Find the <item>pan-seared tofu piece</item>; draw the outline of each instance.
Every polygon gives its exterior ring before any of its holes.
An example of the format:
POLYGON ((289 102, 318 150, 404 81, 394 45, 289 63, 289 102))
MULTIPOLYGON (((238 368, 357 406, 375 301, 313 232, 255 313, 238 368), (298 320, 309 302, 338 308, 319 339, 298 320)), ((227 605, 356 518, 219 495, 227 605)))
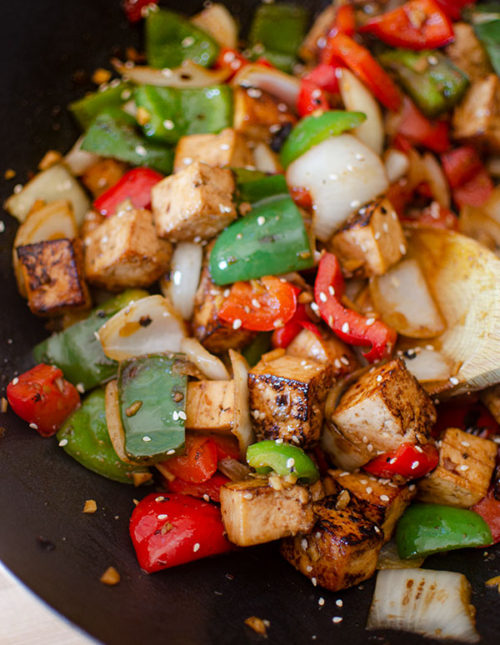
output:
POLYGON ((218 134, 210 134, 188 135, 181 138, 177 145, 174 163, 174 173, 178 172, 196 161, 200 161, 215 167, 245 167, 254 165, 253 151, 250 143, 244 135, 231 128, 227 128, 218 134))
POLYGON ((354 354, 347 345, 334 335, 321 329, 321 337, 319 337, 313 332, 308 329, 303 329, 295 338, 286 349, 286 353, 291 356, 309 360, 313 360, 325 364, 330 364, 333 368, 333 376, 336 378, 352 373, 360 366, 354 354))
POLYGON ((125 288, 138 287, 147 287, 160 278, 168 269, 173 248, 170 243, 157 237, 151 212, 145 209, 123 208, 114 215, 108 218, 85 238, 85 272, 87 278, 91 283, 111 291, 119 291, 125 288))
POLYGON ((234 91, 234 128, 252 139, 268 142, 271 140, 273 132, 279 130, 285 123, 296 124, 296 118, 290 111, 285 103, 279 101, 265 91, 255 88, 236 87, 234 91))
POLYGON ((287 561, 316 584, 335 592, 353 586, 371 577, 375 571, 378 555, 384 541, 382 529, 356 508, 356 504, 344 490, 338 494, 330 495, 313 505, 316 522, 310 534, 284 539, 281 544, 281 552, 287 561))
POLYGON ((278 439, 306 448, 313 446, 319 441, 324 415, 324 405, 329 386, 333 381, 333 370, 332 365, 288 355, 284 355, 270 361, 263 359, 249 371, 249 395, 250 413, 257 437, 261 439, 278 439))
POLYGON ((237 214, 233 198, 235 183, 232 172, 228 169, 217 168, 197 161, 176 174, 167 177, 152 188, 152 206, 157 233, 159 237, 175 241, 213 238, 236 218, 237 214))
POLYGON ((423 444, 428 442, 430 430, 436 419, 436 410, 430 398, 400 359, 394 359, 383 365, 371 369, 360 377, 342 396, 330 419, 337 429, 346 439, 359 447, 364 452, 365 464, 378 454, 397 449, 402 443, 423 444))
POLYGON ((462 101, 456 108, 453 115, 453 131, 454 138, 483 144, 493 152, 500 152, 500 78, 495 74, 491 74, 473 83, 462 101))
POLYGON ((26 291, 29 307, 34 314, 42 316, 57 316, 67 312, 90 307, 91 302, 83 271, 83 257, 80 240, 56 239, 17 247, 16 251, 26 291))
POLYGON ((125 173, 127 169, 127 165, 115 159, 105 158, 107 159, 100 159, 90 166, 82 175, 81 180, 84 185, 92 194, 95 199, 104 193, 118 182, 125 173))
POLYGON ((85 214, 79 231, 79 235, 85 243, 85 238, 89 235, 103 223, 107 219, 103 215, 92 209, 85 214))
POLYGON ((498 423, 500 424, 500 385, 496 385, 482 391, 480 395, 481 400, 498 423))
POLYGON ((463 22, 457 22, 453 24, 454 36, 454 41, 449 45, 445 49, 447 55, 454 64, 467 74, 471 82, 482 79, 492 72, 492 68, 489 59, 488 54, 475 34, 474 28, 470 24, 463 22))
POLYGON ((455 428, 448 428, 442 438, 439 453, 439 463, 437 469, 418 482, 418 498, 423 501, 465 508, 472 506, 486 495, 494 469, 497 451, 497 445, 492 441, 478 437, 455 428))
POLYGON ((198 431, 230 434, 234 424, 234 381, 214 380, 189 381, 187 388, 186 405, 186 429, 198 431))
POLYGON ((220 490, 221 511, 223 521, 229 540, 239 546, 249 546, 272 541, 281 538, 309 532, 314 525, 311 491, 306 487, 297 484, 274 488, 267 479, 250 479, 245 481, 225 484, 220 490))
POLYGON ((365 277, 384 274, 391 266, 398 262, 406 252, 406 241, 398 217, 388 198, 381 198, 363 206, 350 218, 342 229, 332 237, 328 244, 328 249, 336 255, 346 276, 365 277))

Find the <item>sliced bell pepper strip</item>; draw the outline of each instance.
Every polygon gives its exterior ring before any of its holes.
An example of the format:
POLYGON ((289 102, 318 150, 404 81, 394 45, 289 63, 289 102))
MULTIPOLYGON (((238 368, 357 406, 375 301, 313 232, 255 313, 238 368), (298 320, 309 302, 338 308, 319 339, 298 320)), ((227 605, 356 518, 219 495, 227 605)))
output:
POLYGON ((408 479, 416 479, 424 476, 436 468, 439 462, 439 454, 437 448, 432 444, 427 444, 423 446, 417 446, 413 444, 406 443, 401 445, 398 449, 378 456, 368 463, 363 466, 364 470, 378 477, 385 478, 390 478, 395 475, 400 475, 408 479))
POLYGON ((69 108, 75 118, 83 130, 86 130, 100 113, 111 108, 119 108, 128 100, 132 97, 132 85, 122 82, 117 85, 113 85, 102 91, 95 92, 69 104, 69 108))
POLYGON ((476 150, 470 146, 461 146, 441 155, 441 161, 445 175, 450 185, 453 189, 458 187, 467 182, 483 169, 483 164, 476 150))
POLYGON ((476 504, 471 509, 483 518, 483 519, 488 525, 491 531, 493 544, 496 544, 500 542, 500 500, 495 497, 493 488, 491 488, 486 496, 476 504))
POLYGON ((289 190, 291 196, 296 205, 306 210, 311 210, 313 207, 313 202, 312 197, 308 189, 302 187, 298 187, 292 186, 289 190))
POLYGON ((230 81, 240 69, 249 64, 249 61, 242 53, 235 49, 225 47, 220 49, 217 59, 214 65, 215 69, 229 69, 231 73, 227 80, 230 81))
POLYGON ((461 16, 462 12, 465 7, 475 3, 477 0, 436 0, 437 3, 446 14, 454 21, 458 20, 461 16))
POLYGON ((341 67, 332 63, 329 64, 321 63, 303 76, 303 80, 311 81, 323 90, 334 95, 339 92, 339 88, 338 77, 336 71, 341 67))
POLYGON ((371 19, 359 29, 360 33, 368 33, 374 35, 387 44, 394 47, 403 47, 416 50, 431 49, 444 46, 453 41, 454 35, 452 24, 448 16, 434 0, 409 0, 400 7, 371 19))
POLYGON ((268 275, 277 275, 293 271, 299 271, 312 267, 314 263, 309 241, 301 213, 290 197, 279 197, 265 201, 253 209, 251 213, 230 225, 218 237, 210 255, 210 272, 213 280, 218 286, 258 278, 268 275))
POLYGON ((288 282, 273 276, 266 276, 250 282, 237 282, 233 285, 227 298, 223 301, 218 314, 220 319, 236 328, 240 327, 253 331, 271 331, 286 324, 294 315, 297 307, 295 288, 288 282))
POLYGON ((221 473, 215 473, 211 478, 201 483, 188 482, 178 477, 171 481, 167 482, 166 487, 170 492, 188 495, 217 503, 220 503, 220 488, 225 484, 232 481, 221 473))
POLYGON ((103 215, 107 216, 112 215, 116 212, 117 207, 126 200, 130 199, 134 207, 140 209, 144 208, 149 209, 151 205, 151 188, 164 178, 164 176, 149 168, 136 168, 125 173, 119 181, 94 201, 94 208, 103 215))
MULTIPOLYGON (((479 20, 474 20, 475 23, 474 28, 477 36, 485 48, 489 56, 492 65, 497 75, 500 75, 500 10, 496 6, 496 13, 492 15, 491 19, 487 20, 483 17, 479 20)), ((481 4, 477 9, 477 15, 480 16, 481 4)), ((488 5, 484 5, 484 11, 488 11, 488 5)))
POLYGON ((243 355, 250 367, 255 366, 260 360, 263 354, 269 351, 271 347, 271 342, 272 332, 263 332, 257 334, 250 344, 245 347, 242 352, 243 355))
POLYGON ((292 445, 283 444, 279 444, 271 440, 266 440, 250 445, 247 450, 246 457, 247 463, 258 472, 265 473, 273 471, 282 477, 293 475, 304 482, 313 483, 319 479, 319 473, 317 468, 313 461, 302 449, 292 445))
POLYGON ((313 113, 319 110, 323 111, 327 111, 330 107, 328 99, 325 93, 318 84, 310 80, 303 78, 301 80, 300 89, 297 101, 297 111, 300 117, 304 117, 313 113))
POLYGON ((215 443, 217 451, 217 460, 220 461, 227 458, 238 460, 240 459, 240 450, 237 438, 233 435, 213 434, 209 438, 215 443))
POLYGON ((124 0, 123 4, 123 8, 125 12, 126 16, 130 23, 134 23, 138 22, 145 17, 145 13, 150 6, 154 5, 158 5, 158 0, 124 0))
POLYGON ((214 441, 208 436, 187 435, 185 445, 185 454, 180 454, 170 458, 163 463, 169 472, 187 482, 199 484, 208 480, 214 475, 217 469, 218 458, 217 447, 214 441))
POLYGON ((226 540, 220 510, 216 506, 188 495, 173 493, 153 493, 142 499, 133 511, 130 522, 130 534, 140 567, 146 572, 150 573, 228 551, 235 548, 226 540))
POLYGON ((419 145, 438 153, 446 152, 450 148, 449 131, 449 125, 447 121, 431 121, 424 116, 416 107, 409 97, 405 96, 403 99, 403 105, 398 126, 398 134, 403 136, 414 145, 419 145))
POLYGON ((236 181, 236 196, 240 202, 247 202, 253 205, 267 198, 282 195, 288 195, 288 189, 285 177, 281 174, 269 175, 259 171, 242 168, 234 168, 233 171, 236 181))
POLYGON ((327 32, 326 41, 324 47, 320 49, 320 61, 329 65, 335 65, 336 58, 330 47, 330 43, 333 37, 338 33, 342 33, 350 37, 355 36, 356 26, 356 16, 354 7, 350 4, 346 4, 338 7, 333 22, 327 32))
POLYGON ((432 203, 414 215, 414 211, 411 212, 410 216, 400 216, 401 221, 408 227, 417 228, 423 227, 428 228, 435 228, 458 231, 458 218, 453 212, 436 202, 432 203))
POLYGON ((365 317, 358 313, 343 306, 340 300, 344 292, 344 282, 339 262, 334 254, 324 253, 321 257, 314 288, 315 300, 322 318, 339 338, 350 344, 358 346, 371 346, 371 350, 363 355, 370 363, 390 356, 397 338, 396 332, 381 321, 365 317))
POLYGON ((14 378, 7 386, 6 393, 9 403, 15 413, 25 421, 42 436, 47 437, 54 435, 64 421, 80 403, 80 395, 74 386, 63 378, 63 374, 60 369, 51 365, 39 364, 26 372, 14 378))
POLYGON ((396 530, 396 541, 400 559, 406 559, 429 555, 435 553, 470 547, 480 547, 490 545, 492 541, 492 535, 488 525, 481 516, 473 511, 436 504, 414 504, 407 509, 399 521, 396 530))
POLYGON ((272 337, 272 346, 275 348, 281 348, 286 349, 294 339, 300 332, 304 328, 308 329, 314 333, 319 337, 321 337, 320 331, 308 316, 306 308, 304 304, 298 304, 294 316, 282 328, 274 330, 272 337))

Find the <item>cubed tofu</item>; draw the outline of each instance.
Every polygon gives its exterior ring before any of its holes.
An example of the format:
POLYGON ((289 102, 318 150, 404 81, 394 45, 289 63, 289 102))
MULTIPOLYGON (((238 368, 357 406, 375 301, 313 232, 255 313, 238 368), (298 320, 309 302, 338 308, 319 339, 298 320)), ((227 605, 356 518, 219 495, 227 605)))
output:
POLYGON ((200 283, 195 298, 193 318, 191 322, 194 335, 210 353, 220 354, 231 349, 241 349, 252 341, 255 333, 242 328, 236 329, 220 320, 218 314, 224 299, 224 288, 215 285, 211 279, 208 267, 206 266, 202 269, 200 283))
POLYGON ((106 218, 101 214, 96 211, 91 209, 85 215, 82 223, 80 227, 79 234, 81 238, 85 241, 85 238, 88 236, 104 222, 106 218))
POLYGON ((218 168, 196 161, 176 174, 168 176, 152 188, 152 206, 156 229, 158 236, 175 241, 201 239, 208 240, 214 237, 234 220, 237 214, 233 198, 235 183, 232 172, 228 169, 218 168))
POLYGON ((170 243, 157 237, 151 212, 144 209, 125 208, 108 218, 85 238, 85 273, 89 282, 110 291, 119 291, 125 288, 149 286, 161 277, 168 269, 173 247, 170 243))
POLYGON ((492 68, 486 51, 476 36, 474 29, 470 24, 463 22, 457 22, 453 24, 454 36, 454 41, 446 47, 446 54, 453 63, 468 75, 469 79, 473 82, 482 79, 492 72, 492 68))
POLYGON ((302 573, 319 585, 331 591, 336 591, 353 586, 371 577, 375 572, 378 555, 384 541, 382 529, 356 508, 355 502, 346 497, 344 492, 326 497, 313 505, 316 522, 310 534, 284 539, 281 544, 281 552, 287 561, 302 573))
POLYGON ((371 369, 360 377, 342 396, 330 419, 339 432, 350 442, 356 445, 364 454, 365 464, 378 454, 397 449, 402 443, 423 444, 428 443, 430 430, 436 419, 436 411, 432 401, 400 359, 394 359, 383 365, 371 369))
POLYGON ((493 152, 500 152, 500 79, 496 74, 491 74, 473 83, 462 101, 455 110, 453 116, 453 131, 454 138, 483 144, 493 152))
POLYGON ((178 172, 196 161, 200 161, 215 167, 246 167, 255 165, 251 144, 244 135, 231 128, 227 128, 218 134, 210 134, 188 135, 181 138, 177 145, 174 163, 174 173, 178 172))
POLYGON ((330 364, 333 368, 333 376, 336 378, 350 374, 358 368, 359 364, 354 354, 349 347, 338 338, 332 334, 321 329, 321 337, 319 337, 313 332, 308 329, 303 329, 295 338, 286 349, 286 353, 291 356, 309 360, 313 360, 325 364, 330 364))
POLYGON ((107 159, 100 159, 93 164, 85 171, 81 177, 82 182, 95 198, 99 197, 118 182, 125 173, 127 169, 127 165, 115 159, 105 158, 107 159))
POLYGON ((306 448, 313 446, 319 441, 324 417, 324 404, 328 390, 333 380, 333 367, 328 364, 288 355, 284 355, 270 361, 263 359, 250 370, 248 380, 250 413, 256 434, 259 439, 279 439, 306 448))
POLYGON ((201 380, 188 382, 186 401, 186 429, 197 431, 230 434, 233 428, 235 411, 234 406, 234 381, 215 380, 201 380))
POLYGON ((84 279, 82 250, 80 240, 58 239, 20 246, 16 249, 28 300, 29 307, 34 314, 42 316, 57 316, 69 311, 88 308, 91 304, 88 288, 84 279))
POLYGON ((342 229, 332 237, 328 244, 328 249, 336 255, 346 276, 367 277, 377 275, 382 275, 393 265, 399 261, 406 251, 406 242, 400 222, 396 212, 387 198, 380 198, 362 207, 350 218, 342 229))
POLYGON ((291 113, 286 104, 276 99, 265 91, 255 88, 235 87, 234 92, 234 128, 252 139, 267 142, 271 140, 273 132, 279 130, 283 125, 288 123, 292 125, 296 124, 296 117, 291 113))
POLYGON ((267 479, 250 479, 245 481, 225 484, 220 490, 220 497, 222 518, 229 540, 239 546, 249 546, 272 541, 281 538, 309 532, 312 528, 315 520, 313 513, 311 491, 306 487, 297 484, 274 488, 267 479))
POLYGON ((443 435, 439 452, 439 463, 437 468, 418 483, 418 498, 422 501, 465 508, 472 506, 486 495, 494 469, 497 451, 497 445, 492 441, 478 437, 455 428, 448 428, 443 435))
POLYGON ((498 423, 500 424, 500 386, 499 384, 482 391, 480 395, 481 400, 498 423))

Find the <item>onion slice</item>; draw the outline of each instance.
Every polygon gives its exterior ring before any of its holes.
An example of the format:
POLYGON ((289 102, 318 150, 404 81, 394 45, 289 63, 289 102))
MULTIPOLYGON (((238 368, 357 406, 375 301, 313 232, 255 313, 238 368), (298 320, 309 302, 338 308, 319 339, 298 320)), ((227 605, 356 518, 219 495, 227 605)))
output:
POLYGON ((113 316, 100 328, 98 335, 105 355, 113 360, 122 361, 136 356, 166 352, 179 352, 182 340, 186 334, 184 324, 167 299, 159 295, 152 295, 133 302, 113 316))
POLYGON ((209 4, 203 11, 202 11, 191 18, 191 22, 200 29, 212 36, 220 46, 232 49, 238 48, 238 28, 235 20, 231 14, 225 6, 219 3, 209 4))
POLYGON ((424 348, 415 348, 415 354, 413 358, 408 358, 408 350, 402 357, 408 370, 413 374, 418 381, 422 384, 448 380, 452 375, 451 365, 449 361, 441 352, 424 348))
POLYGON ((255 437, 250 418, 249 405, 248 382, 248 375, 249 367, 244 357, 239 353, 234 350, 230 349, 229 352, 233 373, 235 398, 234 407, 234 422, 232 432, 238 439, 240 450, 242 457, 246 456, 246 451, 249 445, 255 442, 255 437))
POLYGON ((210 353, 201 345, 199 341, 193 338, 182 338, 180 345, 180 351, 186 354, 187 358, 210 380, 230 380, 230 376, 222 361, 217 357, 210 353))
POLYGON ((232 81, 233 86, 254 87, 262 90, 272 95, 285 103, 291 108, 296 109, 300 88, 300 79, 273 68, 269 68, 259 64, 250 64, 243 67, 236 75, 232 81))
POLYGON ((125 450, 125 435, 122 423, 119 404, 118 388, 117 379, 108 382, 105 389, 105 405, 106 423, 110 439, 114 449, 120 461, 131 464, 138 465, 144 465, 144 462, 141 464, 130 459, 125 450))
POLYGON ((379 553, 376 569, 378 570, 393 569, 417 569, 421 567, 426 557, 419 557, 412 559, 402 560, 399 556, 397 546, 395 540, 391 540, 384 545, 379 553))
POLYGON ((170 279, 168 282, 164 280, 160 281, 163 294, 169 297, 175 310, 187 321, 192 317, 194 306, 195 295, 199 284, 203 255, 202 247, 198 244, 190 242, 179 242, 176 247, 171 260, 170 279))
POLYGON ((397 629, 415 633, 431 638, 450 639, 470 643, 476 643, 481 639, 475 629, 474 617, 475 609, 470 603, 471 590, 468 580, 460 573, 444 571, 405 569, 390 569, 378 572, 374 595, 368 619, 367 629, 397 629))
POLYGON ((241 481, 246 479, 251 469, 246 465, 235 459, 227 457, 218 462, 218 470, 232 481, 241 481))
POLYGON ((407 174, 410 166, 409 160, 406 154, 394 148, 390 148, 386 152, 384 156, 385 167, 389 182, 393 183, 397 181, 407 174))
POLYGON ((68 153, 64 156, 64 162, 72 174, 76 177, 83 175, 88 168, 89 168, 101 158, 95 154, 82 149, 81 145, 85 137, 83 134, 75 143, 68 153))
POLYGON ((174 69, 158 69, 145 66, 136 66, 129 63, 125 63, 113 58, 112 63, 117 72, 122 75, 124 79, 140 85, 146 84, 161 87, 188 88, 206 87, 222 83, 227 79, 231 72, 228 68, 224 68, 216 70, 210 70, 198 65, 191 61, 185 61, 182 66, 174 69))

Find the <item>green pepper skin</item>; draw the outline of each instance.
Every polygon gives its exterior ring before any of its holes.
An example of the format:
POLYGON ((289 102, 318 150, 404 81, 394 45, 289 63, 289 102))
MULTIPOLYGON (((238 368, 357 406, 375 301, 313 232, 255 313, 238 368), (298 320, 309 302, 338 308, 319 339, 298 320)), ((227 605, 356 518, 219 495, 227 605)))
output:
POLYGON ((107 429, 105 409, 105 396, 103 388, 99 388, 88 395, 84 400, 80 408, 75 411, 66 421, 57 434, 57 439, 67 453, 86 468, 102 476, 122 483, 133 484, 132 473, 143 473, 148 472, 147 468, 127 463, 121 461, 114 450, 107 429))
POLYGON ((128 290, 102 304, 91 312, 88 318, 73 325, 61 332, 54 334, 34 348, 33 353, 36 361, 58 366, 63 371, 65 378, 76 385, 81 384, 87 390, 91 389, 112 378, 117 372, 118 364, 104 355, 101 345, 95 334, 106 321, 132 301, 140 299, 150 294, 144 290, 128 290))
POLYGON ((185 440, 185 415, 187 380, 186 374, 178 367, 182 365, 184 355, 157 354, 130 359, 120 363, 118 382, 120 412, 125 435, 125 451, 134 460, 160 461, 166 457, 168 452, 182 447, 185 440), (130 415, 130 408, 140 403, 139 409, 130 415))
POLYGON ((242 168, 234 168, 233 172, 235 176, 237 190, 236 193, 239 202, 247 202, 253 205, 267 198, 282 195, 288 195, 289 193, 285 177, 281 174, 269 175, 259 171, 242 168))
POLYGON ((267 352, 271 349, 271 340, 272 332, 259 332, 256 336, 253 341, 242 350, 242 354, 251 368, 255 366, 260 360, 263 354, 267 352))
POLYGON ((396 541, 400 558, 406 559, 463 548, 487 546, 493 542, 491 531, 484 519, 473 511, 436 504, 414 504, 409 507, 398 522, 396 533, 396 541))
POLYGON ((93 93, 71 103, 68 107, 84 131, 87 129, 95 118, 102 112, 110 108, 120 108, 132 95, 131 84, 122 82, 115 86, 107 88, 106 90, 93 93))
POLYGON ((360 112, 338 111, 333 110, 324 113, 318 116, 312 115, 303 119, 295 126, 286 140, 281 150, 280 156, 282 165, 286 168, 296 159, 313 147, 330 137, 339 135, 346 131, 351 130, 357 127, 366 120, 366 115, 360 112))
POLYGON ((218 133, 225 128, 232 127, 233 113, 232 90, 228 85, 218 85, 209 87, 188 89, 164 88, 146 85, 137 87, 134 95, 137 106, 143 108, 148 112, 149 120, 143 127, 144 134, 149 138, 170 144, 175 145, 182 136, 195 134, 218 133), (165 127, 165 122, 173 127, 165 127))
POLYGON ((434 50, 417 52, 404 49, 387 50, 379 57, 382 64, 389 69, 394 72, 399 82, 422 112, 429 118, 434 118, 451 109, 461 100, 469 84, 468 76, 458 68, 442 53, 434 50))
POLYGON ((213 38, 177 13, 167 10, 160 10, 149 13, 146 19, 146 53, 149 66, 157 68, 177 68, 186 60, 190 60, 204 67, 210 67, 215 61, 219 52, 219 47, 213 38))
POLYGON ((82 149, 106 157, 112 157, 136 166, 147 166, 165 174, 172 173, 174 153, 173 149, 147 139, 137 133, 135 120, 123 111, 108 109, 97 116, 88 129, 82 143, 82 149))
POLYGON ((497 75, 500 75, 500 11, 499 11, 496 18, 485 22, 480 22, 474 26, 475 31, 478 38, 482 42, 486 49, 490 58, 491 63, 497 75))
POLYGON ((221 233, 217 239, 210 255, 210 273, 215 284, 222 285, 259 278, 268 275, 278 275, 294 271, 300 271, 312 267, 314 263, 309 241, 301 214, 291 198, 287 196, 274 198, 262 202, 249 214, 233 223, 221 233))
POLYGON ((253 444, 248 447, 246 455, 246 459, 248 464, 259 472, 265 473, 273 471, 282 477, 294 474, 300 480, 309 483, 313 483, 319 479, 319 472, 311 458, 301 449, 295 446, 287 444, 279 444, 271 440, 266 440, 253 444))

